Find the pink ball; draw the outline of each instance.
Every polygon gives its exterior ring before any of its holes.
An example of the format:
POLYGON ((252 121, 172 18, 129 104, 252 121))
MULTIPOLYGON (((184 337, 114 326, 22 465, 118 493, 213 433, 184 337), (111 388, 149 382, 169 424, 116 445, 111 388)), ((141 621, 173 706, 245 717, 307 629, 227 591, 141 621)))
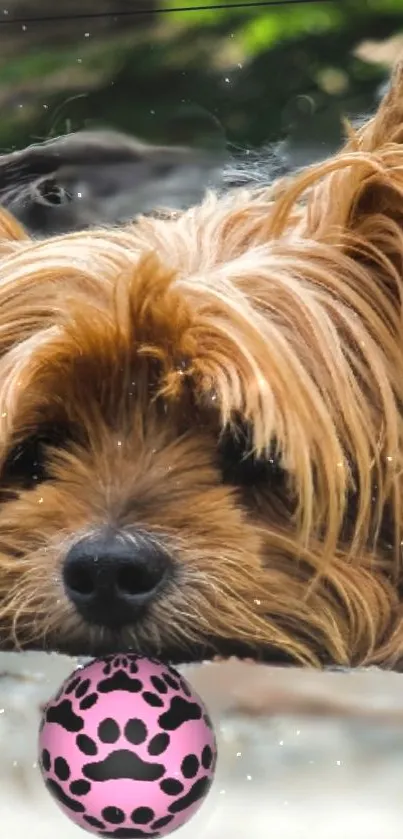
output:
POLYGON ((216 743, 210 719, 200 699, 176 671, 153 660, 130 654, 99 659, 78 670, 69 678, 46 708, 39 735, 39 762, 46 786, 66 815, 84 829, 102 836, 124 837, 130 839, 162 836, 176 829, 190 819, 200 806, 212 783, 216 761, 216 743))

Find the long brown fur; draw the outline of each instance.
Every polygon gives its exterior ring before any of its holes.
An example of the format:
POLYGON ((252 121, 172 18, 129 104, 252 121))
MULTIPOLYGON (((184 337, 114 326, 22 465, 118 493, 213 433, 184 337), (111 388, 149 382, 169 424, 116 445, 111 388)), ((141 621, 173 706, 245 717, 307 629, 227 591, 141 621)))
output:
POLYGON ((357 132, 350 129, 347 144, 337 156, 267 190, 239 190, 221 198, 211 193, 201 206, 166 219, 146 218, 123 228, 76 233, 40 242, 31 241, 6 213, 1 214, 0 277, 0 434, 3 471, 0 510, 0 630, 4 647, 42 646, 86 653, 122 646, 177 659, 238 648, 265 660, 285 659, 303 664, 378 665, 400 668, 403 657, 403 481, 403 69, 399 67, 377 115, 357 132), (81 535, 106 524, 125 529, 143 527, 172 554, 178 571, 175 583, 139 624, 117 636, 82 623, 65 596, 60 571, 67 548, 81 535), (67 442, 47 450, 48 481, 24 489, 7 476, 10 451, 43 424, 70 429, 67 442), (226 436, 237 442, 246 427, 250 434, 252 462, 266 465, 265 480, 247 485, 224 479, 219 452, 226 436))

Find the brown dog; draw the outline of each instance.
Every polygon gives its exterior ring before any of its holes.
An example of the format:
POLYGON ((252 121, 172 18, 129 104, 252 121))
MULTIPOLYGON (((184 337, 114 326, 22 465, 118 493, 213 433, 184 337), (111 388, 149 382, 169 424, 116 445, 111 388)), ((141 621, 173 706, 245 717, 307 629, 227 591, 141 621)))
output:
POLYGON ((117 230, 91 230, 33 243, 14 220, 3 214, 0 271, 0 408, 2 469, 0 519, 0 622, 2 647, 36 647, 91 654, 125 648, 176 661, 197 660, 219 653, 307 664, 399 666, 403 656, 402 590, 403 338, 403 72, 400 68, 375 118, 353 133, 341 154, 267 190, 238 190, 220 198, 211 194, 201 206, 164 220, 149 218, 117 230))

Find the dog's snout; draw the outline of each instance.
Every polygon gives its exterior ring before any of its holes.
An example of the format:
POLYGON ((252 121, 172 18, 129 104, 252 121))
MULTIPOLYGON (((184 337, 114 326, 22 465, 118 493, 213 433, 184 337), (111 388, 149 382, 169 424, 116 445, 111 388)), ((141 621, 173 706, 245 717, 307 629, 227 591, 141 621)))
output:
POLYGON ((133 537, 118 533, 85 538, 76 543, 69 551, 64 562, 63 573, 64 586, 68 597, 79 613, 87 622, 113 629, 118 629, 135 621, 144 607, 152 601, 169 575, 171 566, 169 555, 151 539, 147 535, 139 534, 133 537))

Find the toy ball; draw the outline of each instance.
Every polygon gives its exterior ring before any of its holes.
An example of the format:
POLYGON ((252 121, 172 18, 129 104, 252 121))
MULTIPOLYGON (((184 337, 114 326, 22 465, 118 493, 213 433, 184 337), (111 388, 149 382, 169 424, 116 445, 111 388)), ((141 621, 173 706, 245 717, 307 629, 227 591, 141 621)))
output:
POLYGON ((130 654, 96 660, 74 672, 45 709, 39 736, 39 764, 47 787, 65 814, 82 828, 99 835, 135 839, 162 836, 182 826, 199 808, 212 783, 216 761, 216 744, 211 722, 201 700, 175 670, 154 660, 130 654))

